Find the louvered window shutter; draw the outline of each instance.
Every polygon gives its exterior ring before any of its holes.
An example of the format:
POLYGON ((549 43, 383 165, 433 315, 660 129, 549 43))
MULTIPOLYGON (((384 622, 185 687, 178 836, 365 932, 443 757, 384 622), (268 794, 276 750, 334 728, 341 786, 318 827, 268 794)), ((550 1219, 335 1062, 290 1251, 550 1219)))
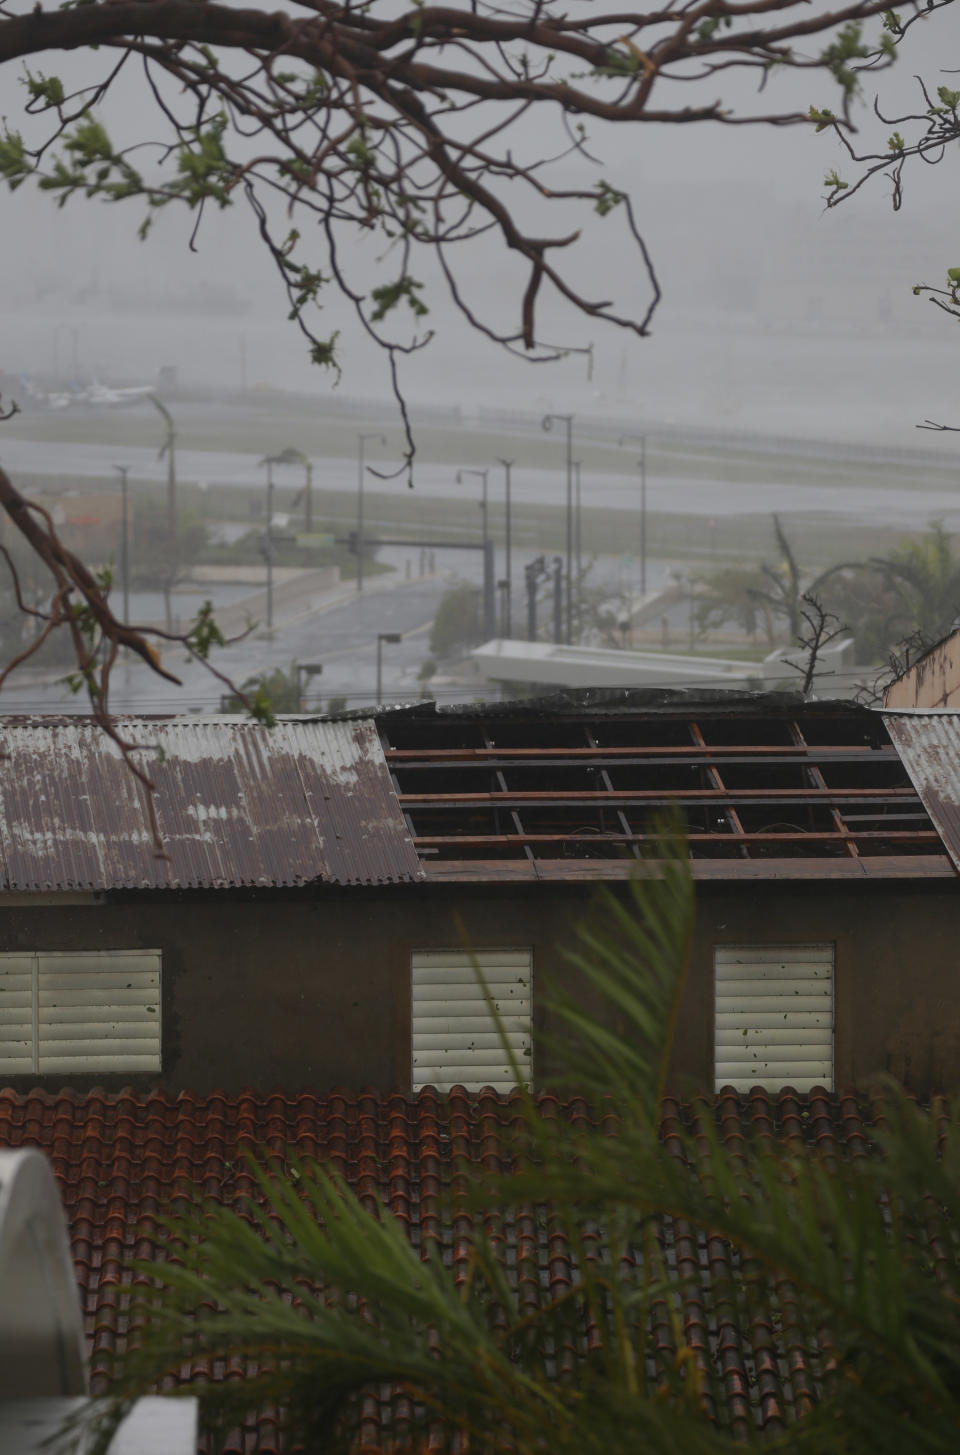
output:
MULTIPOLYGON (((472 955, 451 951, 415 951, 412 956, 412 1081, 414 1092, 429 1084, 444 1092, 457 1084, 476 1091, 487 1085, 499 1091, 509 1091, 516 1083, 490 1010, 477 981, 472 955)), ((477 952, 476 958, 498 1011, 512 1051, 528 1083, 532 1077, 532 952, 528 949, 477 952)))
POLYGON ((773 1091, 788 1085, 803 1093, 818 1085, 832 1091, 834 1082, 834 946, 828 943, 789 946, 722 946, 715 949, 715 1090, 729 1085, 743 1091, 759 1085, 773 1091))
POLYGON ((35 955, 10 953, 0 955, 0 1077, 35 1073, 36 1008, 35 955))
POLYGON ((62 1074, 155 1072, 161 1069, 160 951, 43 952, 24 955, 0 955, 0 1074, 62 1074))

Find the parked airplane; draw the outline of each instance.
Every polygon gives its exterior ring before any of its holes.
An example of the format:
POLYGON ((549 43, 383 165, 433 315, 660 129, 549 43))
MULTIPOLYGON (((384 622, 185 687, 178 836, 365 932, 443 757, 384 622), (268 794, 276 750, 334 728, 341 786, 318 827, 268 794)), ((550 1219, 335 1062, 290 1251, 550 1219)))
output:
POLYGON ((21 375, 21 384, 26 395, 41 407, 58 410, 74 405, 103 406, 111 407, 134 402, 139 399, 149 397, 155 393, 155 385, 116 387, 106 386, 96 379, 91 384, 81 387, 75 384, 66 389, 60 389, 49 392, 40 389, 29 376, 21 375))
POLYGON ((98 380, 94 380, 90 385, 76 393, 75 398, 76 402, 94 405, 105 405, 112 406, 125 404, 152 395, 155 391, 155 387, 150 385, 115 388, 101 384, 98 380))

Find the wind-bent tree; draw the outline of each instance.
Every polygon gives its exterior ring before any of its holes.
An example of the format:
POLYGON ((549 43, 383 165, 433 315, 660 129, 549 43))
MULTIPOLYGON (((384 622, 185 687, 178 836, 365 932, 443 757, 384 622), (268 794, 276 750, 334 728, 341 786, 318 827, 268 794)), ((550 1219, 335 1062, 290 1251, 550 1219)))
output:
POLYGON ((774 647, 776 621, 785 621, 789 641, 798 643, 810 626, 805 603, 838 573, 862 570, 861 563, 837 563, 806 579, 778 515, 772 514, 776 559, 774 566, 765 560, 757 566, 733 566, 705 574, 701 579, 704 590, 698 605, 697 614, 701 631, 732 620, 753 637, 762 619, 769 647, 774 647))
POLYGON ((952 629, 960 615, 960 560, 954 552, 952 539, 941 521, 933 521, 925 536, 907 541, 883 558, 876 558, 870 564, 884 576, 900 599, 909 629, 931 643, 952 629))
MULTIPOLYGON (((437 271, 457 307, 479 333, 540 363, 583 343, 551 337, 543 323, 542 296, 552 291, 575 314, 645 336, 660 296, 656 274, 628 194, 599 174, 586 186, 565 186, 554 165, 573 154, 590 162, 588 125, 808 125, 849 135, 860 72, 886 68, 908 29, 953 0, 912 0, 902 16, 885 10, 885 0, 857 0, 822 10, 796 0, 686 0, 644 11, 568 9, 555 0, 519 0, 513 9, 478 1, 447 5, 301 0, 285 11, 196 0, 72 0, 60 6, 0 0, 0 61, 21 65, 25 117, 8 117, 0 134, 0 174, 13 190, 32 180, 61 204, 77 195, 139 206, 143 234, 161 208, 179 204, 202 226, 204 212, 243 200, 286 287, 292 313, 318 365, 337 369, 338 337, 318 330, 313 311, 328 289, 344 295, 355 308, 357 326, 385 348, 406 429, 406 470, 415 449, 398 382, 399 363, 431 340, 423 269, 437 271), (630 308, 604 295, 596 251, 570 213, 620 218, 634 242, 645 288, 632 287, 630 308), (470 249, 480 238, 485 251, 495 244, 520 263, 510 321, 496 324, 474 300, 469 275, 470 249), (156 132, 127 138, 109 134, 110 95, 133 70, 142 75, 142 123, 156 132), (776 103, 781 72, 809 72, 810 104, 776 103), (757 81, 755 103, 736 111, 722 95, 737 74, 757 81), (544 156, 543 127, 527 128, 533 115, 556 123, 554 154, 544 156), (589 248, 591 288, 578 282, 578 243, 589 248), (83 83, 71 83, 70 52, 83 56, 83 83), (371 264, 357 237, 369 237, 380 260, 371 264)), ((0 470, 0 501, 53 578, 42 632, 65 626, 73 635, 78 671, 97 715, 108 724, 109 671, 120 645, 162 670, 146 633, 114 618, 103 588, 61 544, 49 518, 27 503, 0 470)), ((208 650, 209 635, 186 643, 208 650)))

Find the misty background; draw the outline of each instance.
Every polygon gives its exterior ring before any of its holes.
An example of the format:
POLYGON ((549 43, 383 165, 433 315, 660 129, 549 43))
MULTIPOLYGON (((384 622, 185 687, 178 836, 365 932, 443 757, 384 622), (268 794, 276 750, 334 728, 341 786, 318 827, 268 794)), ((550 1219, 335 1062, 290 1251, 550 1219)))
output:
MULTIPOLYGON (((464 498, 452 486, 453 465, 489 465, 519 437, 518 497, 560 503, 559 442, 538 432, 545 411, 573 412, 579 438, 614 446, 618 429, 651 437, 650 508, 702 517, 700 534, 651 541, 652 581, 736 556, 736 537, 717 536, 718 516, 768 521, 770 512, 830 515, 922 531, 933 517, 960 523, 953 495, 960 452, 955 436, 917 432, 923 419, 960 423, 956 322, 911 292, 916 283, 942 284, 947 266, 960 264, 957 147, 936 167, 907 167, 903 208, 895 214, 883 176, 841 207, 825 210, 823 177, 833 166, 852 183, 859 174, 829 134, 815 136, 812 127, 597 125, 588 127, 589 156, 567 156, 549 174, 557 189, 607 181, 629 191, 664 294, 647 339, 591 321, 543 289, 537 328, 542 340, 577 351, 554 363, 529 366, 473 332, 453 307, 429 258, 414 258, 435 338, 403 362, 401 382, 422 447, 414 478, 425 496, 464 498), (657 457, 657 431, 665 438, 758 437, 827 461, 815 476, 798 481, 791 468, 750 471, 701 447, 695 467, 657 457), (862 470, 849 487, 829 463, 832 448, 864 447, 862 470), (442 445, 417 420, 434 423, 437 409, 453 411, 442 445), (900 462, 898 475, 872 471, 877 450, 900 462)), ((61 386, 155 384, 162 370, 176 382, 181 480, 204 486, 222 480, 260 489, 262 455, 291 441, 317 454, 318 485, 349 492, 354 483, 353 437, 365 427, 390 432, 382 462, 396 464, 401 443, 385 358, 358 328, 352 308, 329 289, 313 324, 322 336, 340 330, 341 379, 310 364, 282 287, 242 199, 225 211, 208 210, 191 251, 192 215, 166 207, 144 243, 136 237, 145 207, 74 199, 62 208, 27 184, 4 198, 5 289, 0 368, 8 377, 61 386), (246 430, 226 423, 217 445, 191 435, 194 421, 217 391, 241 409, 246 430), (301 420, 316 406, 314 425, 298 427, 280 399, 297 394, 301 420)), ((146 479, 162 480, 149 407, 131 411, 77 411, 12 420, 0 436, 0 461, 11 471, 73 483, 106 476, 121 457, 146 479)), ((553 233, 583 227, 568 269, 584 292, 639 317, 649 302, 649 281, 621 217, 511 196, 524 220, 553 233)), ((893 70, 865 80, 854 114, 862 144, 883 151, 890 130, 870 113, 875 89, 888 116, 919 108, 915 71, 937 86, 953 18, 948 11, 913 29, 893 70)), ((526 274, 491 236, 458 249, 452 259, 478 313, 515 325, 526 274)), ((805 72, 772 77, 762 97, 747 79, 721 75, 682 100, 722 98, 739 114, 832 104, 833 82, 805 72)), ((115 142, 160 136, 141 75, 131 66, 100 111, 115 142)), ((632 462, 597 446, 584 481, 584 508, 616 509, 636 496, 632 462)), ((357 236, 349 261, 356 285, 369 288, 395 275, 397 265, 380 240, 357 236)), ((546 112, 523 119, 515 144, 534 160, 566 145, 557 116, 546 112)), ((75 85, 102 72, 103 57, 44 58, 42 68, 75 85)), ((25 94, 15 66, 0 71, 0 111, 17 127, 25 94)), ((246 654, 241 671, 290 658, 285 640, 246 654)), ((362 644, 344 638, 343 655, 368 653, 348 687, 369 679, 373 619, 362 644)), ((439 597, 428 593, 410 618, 424 633, 439 597)), ((412 338, 410 317, 399 310, 390 323, 403 342, 412 338)), ((598 534, 597 553, 612 571, 617 553, 598 534)), ((395 569, 417 574, 423 563, 400 552, 395 569)), ((306 262, 312 224, 300 217, 306 262)), ((551 533, 524 546, 558 548, 551 533)), ((462 517, 476 531, 475 500, 462 517)))
MULTIPOLYGON (((590 322, 544 290, 539 332, 547 341, 594 348, 593 379, 578 355, 553 365, 526 366, 470 331, 449 302, 428 260, 415 259, 437 338, 423 353, 406 361, 403 381, 412 401, 480 402, 636 414, 637 419, 903 442, 921 418, 949 414, 955 397, 955 342, 951 322, 910 292, 913 283, 940 283, 954 258, 960 211, 956 153, 937 167, 908 167, 903 210, 892 212, 887 179, 878 176, 855 200, 827 212, 822 178, 833 165, 852 182, 856 174, 830 136, 796 128, 590 124, 587 143, 598 164, 579 157, 559 162, 550 175, 557 188, 606 179, 630 192, 664 292, 649 340, 590 322)), ((241 199, 223 213, 208 208, 192 253, 187 246, 194 220, 184 209, 166 208, 145 243, 135 235, 145 209, 135 200, 113 205, 73 198, 62 210, 28 184, 5 198, 3 251, 8 274, 0 365, 10 372, 80 371, 107 381, 153 380, 159 367, 173 366, 185 387, 211 384, 389 397, 386 366, 331 288, 315 321, 321 333, 341 329, 342 382, 309 364, 305 344, 286 319, 286 298, 241 199)), ((647 280, 620 216, 540 204, 538 223, 560 233, 572 221, 587 227, 571 259, 575 278, 591 295, 615 299, 621 311, 639 315, 648 302, 647 280)), ((949 12, 913 29, 894 68, 866 81, 853 113, 863 139, 883 150, 888 131, 869 114, 875 85, 888 115, 918 104, 914 71, 942 83, 938 67, 953 18, 949 12)), ((525 276, 494 238, 457 250, 460 272, 485 315, 515 321, 525 276)), ((700 100, 717 96, 739 110, 828 104, 833 83, 810 73, 774 77, 759 98, 752 83, 731 73, 708 82, 700 100)), ((135 67, 122 76, 103 113, 114 141, 164 134, 135 67)), ((517 134, 531 158, 557 152, 565 142, 557 116, 525 117, 517 134)), ((2 114, 15 126, 26 95, 15 66, 0 71, 2 114)), ((382 242, 358 237, 355 244, 371 284, 392 273, 382 242)), ((89 56, 44 58, 42 69, 90 80, 106 63, 89 56)), ((300 218, 307 249, 312 223, 300 218)))

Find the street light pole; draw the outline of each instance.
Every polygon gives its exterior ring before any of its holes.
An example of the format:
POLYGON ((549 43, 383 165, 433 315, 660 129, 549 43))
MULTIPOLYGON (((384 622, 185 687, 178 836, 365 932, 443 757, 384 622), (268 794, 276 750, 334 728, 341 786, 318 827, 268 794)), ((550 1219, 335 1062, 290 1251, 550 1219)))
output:
POLYGON ((121 577, 123 596, 123 621, 129 624, 130 618, 129 596, 130 592, 128 516, 128 480, 129 466, 113 466, 121 478, 121 577))
POLYGON ((511 472, 514 461, 500 458, 498 462, 505 468, 505 552, 506 556, 505 575, 506 588, 504 622, 504 634, 507 639, 512 638, 512 609, 511 605, 512 585, 511 505, 511 472))
POLYGON ((391 644, 399 644, 402 640, 402 635, 398 633, 377 633, 376 705, 380 707, 382 700, 382 648, 384 643, 391 644))
POLYGON ((641 449, 639 464, 641 485, 640 539, 641 595, 645 598, 647 575, 647 488, 646 465, 646 434, 624 435, 619 438, 618 447, 623 447, 627 441, 639 442, 641 449))
POLYGON ((168 464, 168 530, 171 542, 176 541, 176 476, 175 451, 176 431, 171 413, 154 393, 147 396, 163 417, 167 428, 166 438, 159 451, 158 458, 162 459, 166 453, 168 464))
POLYGON ((490 640, 495 632, 494 578, 495 574, 488 519, 488 469, 466 468, 457 470, 456 480, 458 484, 462 483, 464 477, 470 475, 479 477, 482 482, 482 495, 481 508, 483 516, 482 542, 483 546, 483 610, 485 639, 490 640))
POLYGON ((304 461, 305 475, 305 532, 308 536, 313 532, 312 487, 313 469, 312 461, 307 457, 304 461))
POLYGON ((272 473, 273 459, 268 457, 265 461, 267 473, 266 527, 265 538, 265 558, 267 571, 266 594, 266 627, 268 632, 272 631, 273 625, 273 566, 272 533, 273 495, 274 486, 272 473))
POLYGON ((552 431, 554 421, 563 422, 566 427, 566 616, 566 640, 568 645, 572 644, 572 595, 571 588, 573 557, 573 473, 572 450, 572 427, 574 416, 570 414, 549 413, 543 417, 542 427, 547 433, 552 431))
POLYGON ((581 475, 582 461, 574 461, 575 479, 575 509, 574 522, 575 536, 576 590, 578 621, 579 627, 581 616, 582 577, 582 524, 581 501, 581 475))
POLYGON ((382 433, 376 432, 357 433, 358 452, 357 457, 357 486, 358 490, 357 513, 357 592, 362 594, 363 586, 363 503, 364 461, 365 443, 369 440, 379 441, 381 445, 386 446, 386 438, 382 433))

